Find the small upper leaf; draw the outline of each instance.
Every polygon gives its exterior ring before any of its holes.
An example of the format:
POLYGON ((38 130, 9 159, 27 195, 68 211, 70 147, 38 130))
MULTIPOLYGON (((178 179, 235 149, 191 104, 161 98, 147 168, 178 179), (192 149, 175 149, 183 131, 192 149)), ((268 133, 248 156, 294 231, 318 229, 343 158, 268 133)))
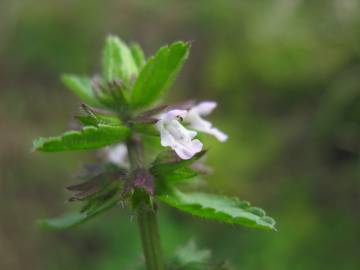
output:
POLYGON ((265 212, 259 208, 251 207, 249 203, 245 201, 241 201, 236 198, 232 198, 216 195, 201 193, 183 193, 175 189, 173 192, 167 192, 158 196, 159 199, 169 205, 185 212, 187 212, 196 216, 210 219, 231 224, 237 224, 259 229, 275 230, 275 221, 271 218, 265 215, 265 212))
POLYGON ((91 125, 96 126, 100 124, 111 125, 118 126, 122 124, 120 118, 114 115, 108 114, 103 113, 95 111, 91 108, 85 104, 81 104, 81 108, 84 114, 80 115, 74 117, 81 123, 86 126, 91 125))
POLYGON ((134 59, 131 51, 126 44, 117 37, 112 35, 107 38, 103 54, 103 67, 102 65, 103 73, 103 77, 106 81, 110 81, 120 79, 127 83, 132 79, 132 77, 138 75, 138 70, 137 65, 134 59))
POLYGON ((92 106, 97 107, 102 107, 100 103, 97 99, 92 88, 92 83, 90 78, 83 76, 72 75, 68 74, 64 74, 62 77, 62 82, 73 92, 80 97, 83 101, 92 106))
POLYGON ((132 45, 131 43, 130 49, 134 60, 139 70, 145 65, 146 61, 144 53, 141 47, 137 43, 133 43, 132 45))
POLYGON ((116 143, 126 139, 130 132, 128 127, 122 126, 114 126, 108 125, 100 124, 96 126, 88 126, 84 127, 81 131, 70 131, 66 132, 59 136, 53 137, 44 138, 40 138, 34 141, 33 145, 35 150, 47 152, 69 151, 73 150, 94 149, 99 148, 116 143))
POLYGON ((91 125, 96 126, 100 124, 110 125, 115 126, 117 126, 121 124, 121 120, 118 117, 110 115, 106 115, 96 114, 96 118, 92 117, 89 115, 79 115, 74 117, 78 120, 78 121, 84 125, 91 125))
POLYGON ((161 96, 174 80, 177 74, 181 68, 189 53, 190 44, 182 42, 176 42, 168 46, 162 47, 154 56, 150 58, 142 69, 134 86, 131 93, 130 100, 131 105, 135 108, 145 107, 150 105, 161 97, 161 96))

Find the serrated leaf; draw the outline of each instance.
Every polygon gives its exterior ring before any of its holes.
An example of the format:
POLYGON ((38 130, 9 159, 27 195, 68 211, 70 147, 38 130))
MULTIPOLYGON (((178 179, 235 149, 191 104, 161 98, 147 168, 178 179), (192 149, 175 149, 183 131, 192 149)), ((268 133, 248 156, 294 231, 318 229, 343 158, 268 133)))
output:
POLYGON ((95 95, 92 89, 92 86, 91 79, 87 77, 83 76, 72 75, 68 74, 64 74, 61 79, 64 84, 74 93, 78 96, 85 102, 90 105, 96 107, 102 107, 99 101, 97 100, 95 95))
POLYGON ((103 54, 103 67, 102 65, 103 73, 103 78, 107 81, 112 81, 118 79, 120 79, 127 83, 132 79, 132 77, 138 75, 138 70, 137 65, 135 62, 131 51, 126 44, 117 37, 112 35, 107 38, 103 54))
POLYGON ((66 132, 59 136, 53 137, 44 138, 40 138, 34 141, 33 146, 35 150, 46 152, 71 151, 74 150, 95 149, 99 148, 119 142, 125 140, 128 136, 130 132, 129 128, 122 126, 114 126, 108 125, 100 124, 96 126, 85 126, 82 130, 78 131, 70 131, 66 132))
POLYGON ((154 56, 150 57, 144 67, 143 67, 133 88, 130 97, 130 103, 135 108, 147 107, 159 99, 175 79, 177 74, 181 68, 189 53, 189 49, 190 45, 188 43, 180 42, 176 42, 168 46, 162 47, 154 56))
POLYGON ((230 224, 237 224, 259 229, 271 230, 275 230, 275 222, 272 218, 265 216, 265 212, 253 211, 247 202, 243 202, 235 198, 231 198, 217 195, 201 193, 184 193, 177 190, 157 196, 160 200, 173 207, 196 216, 230 224))
POLYGON ((130 47, 131 52, 134 60, 139 70, 145 65, 146 61, 144 53, 141 47, 137 43, 133 43, 130 47))
POLYGON ((48 229, 58 230, 70 228, 83 223, 100 214, 112 208, 117 205, 119 199, 115 196, 109 200, 93 211, 89 212, 79 212, 69 213, 57 218, 39 220, 37 223, 41 228, 48 229))

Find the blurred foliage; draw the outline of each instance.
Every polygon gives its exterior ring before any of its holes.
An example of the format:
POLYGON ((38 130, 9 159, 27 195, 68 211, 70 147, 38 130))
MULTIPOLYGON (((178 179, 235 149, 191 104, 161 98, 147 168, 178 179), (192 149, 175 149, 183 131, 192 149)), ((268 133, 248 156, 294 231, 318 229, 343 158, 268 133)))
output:
POLYGON ((304 1, 296 0, 241 1, 229 0, 172 1, 156 0, 149 1, 39 0, 18 1, 2 0, 0 4, 0 128, 1 132, 0 155, 0 269, 135 269, 142 263, 136 223, 118 209, 79 229, 56 233, 40 232, 32 223, 38 217, 57 215, 65 209, 63 202, 68 195, 62 188, 74 179, 69 173, 79 168, 81 163, 95 158, 80 152, 55 155, 30 154, 31 140, 40 134, 49 135, 65 130, 69 119, 77 110, 78 102, 60 84, 59 73, 92 73, 100 67, 98 52, 107 33, 115 33, 125 40, 140 42, 148 55, 161 45, 180 39, 193 41, 191 56, 168 99, 206 98, 217 100, 221 104, 213 122, 231 136, 225 145, 216 144, 210 139, 209 163, 216 166, 207 188, 218 193, 230 193, 265 207, 278 222, 279 233, 259 232, 196 220, 164 208, 161 223, 163 245, 167 257, 194 236, 201 246, 209 247, 219 259, 229 258, 236 269, 359 269, 360 218, 358 208, 360 201, 360 45, 360 3, 355 0, 304 1))

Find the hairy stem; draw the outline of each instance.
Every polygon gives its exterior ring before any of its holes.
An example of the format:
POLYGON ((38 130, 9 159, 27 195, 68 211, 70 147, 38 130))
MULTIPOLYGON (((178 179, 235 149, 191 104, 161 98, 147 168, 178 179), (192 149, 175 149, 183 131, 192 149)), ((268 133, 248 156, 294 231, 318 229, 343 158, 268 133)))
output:
MULTIPOLYGON (((139 192, 140 198, 138 196, 134 196, 138 200, 136 214, 139 227, 145 260, 147 270, 165 270, 164 262, 163 262, 161 246, 157 220, 156 211, 152 205, 151 199, 149 193, 143 193, 139 192)), ((132 171, 133 170, 140 169, 144 167, 143 155, 143 151, 141 143, 138 139, 133 138, 127 142, 128 153, 132 171)))
POLYGON ((165 270, 164 265, 162 257, 161 247, 157 221, 156 212, 151 210, 147 210, 143 211, 141 210, 137 212, 137 217, 140 231, 145 258, 147 270, 165 270))

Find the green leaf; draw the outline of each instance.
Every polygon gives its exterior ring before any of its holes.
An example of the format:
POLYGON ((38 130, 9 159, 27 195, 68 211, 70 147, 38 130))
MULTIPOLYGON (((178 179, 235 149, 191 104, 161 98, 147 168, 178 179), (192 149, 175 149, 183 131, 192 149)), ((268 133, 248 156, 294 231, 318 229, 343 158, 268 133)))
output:
POLYGON ((180 168, 168 173, 164 174, 158 177, 161 179, 161 180, 166 182, 167 183, 175 184, 195 177, 199 175, 198 174, 194 169, 187 167, 182 167, 184 168, 180 168))
POLYGON ((98 94, 98 98, 101 103, 108 109, 116 111, 122 115, 123 113, 127 111, 128 107, 127 96, 126 85, 121 81, 111 81, 106 84, 98 94))
POLYGON ((121 178, 125 176, 125 172, 118 169, 112 165, 106 165, 99 171, 95 173, 91 172, 93 175, 86 176, 87 180, 77 184, 68 186, 67 189, 76 193, 68 200, 71 202, 85 202, 79 212, 69 213, 57 218, 50 219, 46 219, 38 221, 38 225, 43 228, 52 229, 66 229, 78 225, 87 221, 99 214, 113 207, 121 200, 119 195, 123 186, 123 182, 121 178))
POLYGON ((146 135, 159 137, 159 132, 156 128, 155 125, 151 124, 150 124, 137 123, 133 124, 133 129, 137 132, 146 135))
POLYGON ((83 76, 79 76, 67 74, 62 75, 62 82, 73 92, 77 95, 86 103, 92 106, 97 107, 102 107, 98 100, 97 100, 95 95, 92 89, 91 83, 91 79, 87 77, 83 76))
POLYGON ((245 201, 241 201, 236 198, 231 198, 217 195, 201 193, 183 193, 175 189, 173 192, 159 195, 158 198, 162 201, 173 207, 196 216, 214 220, 231 224, 237 224, 259 229, 271 230, 275 230, 275 221, 271 218, 265 215, 263 210, 259 211, 259 208, 252 208, 249 203, 245 201))
POLYGON ((139 70, 145 65, 146 61, 144 53, 141 47, 137 43, 133 43, 130 48, 133 58, 139 70))
POLYGON ((39 220, 37 223, 41 228, 48 229, 58 230, 70 228, 83 223, 100 214, 116 206, 119 200, 118 196, 114 196, 99 207, 94 210, 90 212, 79 212, 69 213, 57 218, 39 220))
POLYGON ((148 106, 159 99, 175 79, 177 74, 181 68, 189 53, 190 44, 182 42, 176 42, 168 46, 166 46, 159 49, 155 56, 150 57, 144 67, 143 67, 133 88, 130 97, 130 103, 135 108, 139 108, 148 106))
POLYGON ((122 123, 119 117, 114 115, 100 113, 95 111, 91 108, 85 104, 81 104, 81 107, 85 115, 74 116, 78 121, 84 125, 92 125, 96 126, 100 124, 111 125, 118 126, 122 124, 122 123))
POLYGON ((138 74, 138 69, 134 59, 131 51, 125 43, 121 41, 118 37, 111 35, 107 38, 103 54, 103 67, 102 65, 103 73, 103 78, 107 81, 111 81, 116 79, 120 79, 127 83, 130 82, 131 78, 138 74))
POLYGON ((109 115, 101 115, 97 114, 96 117, 97 118, 94 118, 88 115, 83 115, 75 116, 76 119, 81 123, 84 125, 91 125, 96 126, 100 124, 116 126, 121 125, 122 122, 121 121, 118 117, 109 115))
POLYGON ((44 138, 40 138, 34 141, 33 145, 34 149, 39 151, 48 152, 69 151, 73 150, 94 149, 99 148, 119 142, 125 140, 128 136, 130 132, 128 127, 122 126, 115 126, 100 124, 97 126, 85 126, 82 130, 78 131, 70 131, 66 132, 59 136, 53 137, 44 138))
POLYGON ((179 169, 187 167, 202 157, 206 152, 205 150, 194 155, 191 159, 185 160, 183 160, 177 156, 177 154, 173 151, 164 151, 159 154, 156 158, 151 168, 151 171, 154 175, 159 176, 166 175, 170 173, 172 173, 179 169))

